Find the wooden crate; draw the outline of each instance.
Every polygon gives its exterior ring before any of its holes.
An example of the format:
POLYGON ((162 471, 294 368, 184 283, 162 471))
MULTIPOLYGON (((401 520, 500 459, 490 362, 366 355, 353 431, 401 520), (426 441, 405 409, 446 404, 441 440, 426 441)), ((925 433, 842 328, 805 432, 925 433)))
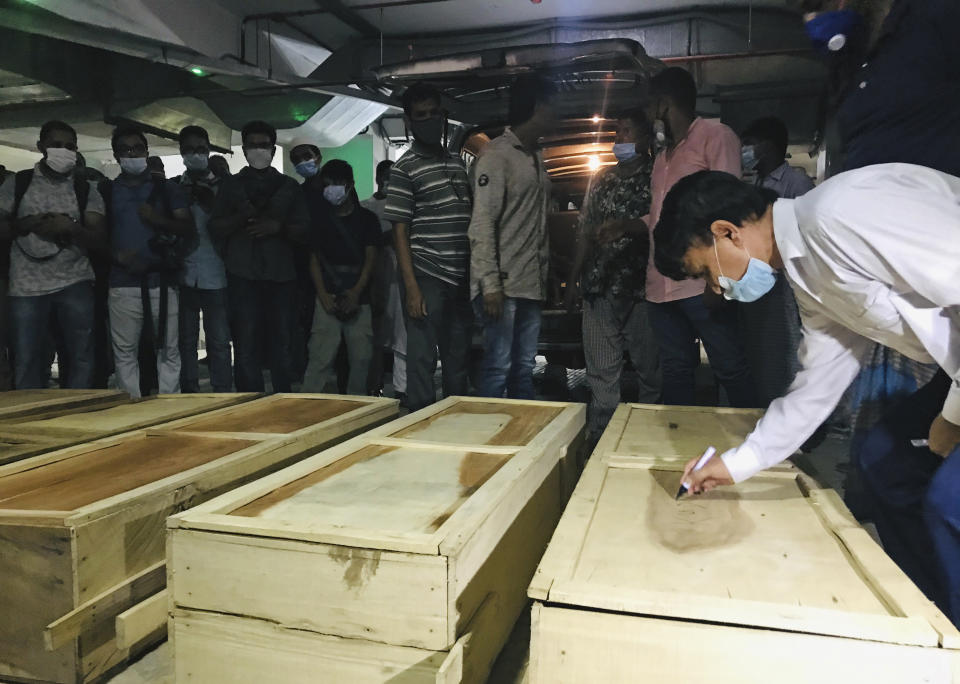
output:
POLYGON ((225 682, 481 682, 526 604, 525 589, 566 500, 564 467, 583 439, 584 407, 578 404, 460 398, 450 398, 168 520, 168 568, 172 610, 171 625, 177 681, 225 682))
POLYGON ((753 683, 950 682, 956 679, 960 634, 895 565, 853 518, 834 490, 824 489, 791 466, 763 472, 742 484, 675 502, 684 460, 675 456, 678 450, 686 456, 726 437, 709 426, 731 429, 727 411, 681 409, 704 434, 689 444, 653 412, 642 413, 655 424, 650 432, 672 438, 660 449, 642 433, 633 407, 623 407, 600 442, 605 451, 590 460, 527 592, 535 602, 532 615, 530 671, 531 683, 663 681, 753 683), (625 441, 650 451, 618 456, 625 441), (627 424, 637 428, 629 438, 623 435, 627 424))
POLYGON ((103 437, 139 429, 252 400, 261 395, 253 393, 155 395, 133 401, 126 393, 112 392, 80 402, 70 394, 54 404, 50 399, 34 402, 34 407, 29 413, 11 417, 0 416, 0 465, 28 457, 103 437))
POLYGON ((165 520, 167 516, 218 495, 394 417, 398 413, 396 400, 320 395, 291 395, 269 397, 151 428, 105 438, 0 467, 0 679, 73 683, 96 680, 133 654, 163 637, 164 622, 138 644, 117 646, 115 619, 165 588, 165 520), (236 427, 240 416, 249 432, 224 432, 236 427), (278 420, 278 412, 297 419, 278 420), (309 412, 317 424, 305 425, 309 412))

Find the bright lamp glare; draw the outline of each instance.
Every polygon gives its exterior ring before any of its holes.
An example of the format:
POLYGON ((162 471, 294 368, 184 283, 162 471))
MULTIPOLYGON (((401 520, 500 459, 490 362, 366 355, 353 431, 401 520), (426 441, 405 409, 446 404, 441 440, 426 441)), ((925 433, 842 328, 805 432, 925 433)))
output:
POLYGON ((599 115, 594 115, 592 118, 592 122, 595 123, 599 123, 601 119, 599 115))
POLYGON ((589 156, 588 159, 588 167, 591 171, 595 171, 600 168, 601 164, 599 157, 595 156, 589 156))

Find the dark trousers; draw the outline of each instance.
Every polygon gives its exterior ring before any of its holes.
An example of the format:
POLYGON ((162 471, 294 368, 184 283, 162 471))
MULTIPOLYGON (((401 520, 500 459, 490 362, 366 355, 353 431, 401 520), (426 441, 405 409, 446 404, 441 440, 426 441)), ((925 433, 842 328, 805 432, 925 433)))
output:
POLYGON ((917 585, 956 624, 960 625, 960 448, 956 449, 944 460, 924 447, 913 447, 910 440, 927 438, 932 421, 940 412, 951 383, 950 378, 942 371, 929 383, 896 407, 869 432, 854 460, 864 482, 869 507, 886 552, 917 585))
POLYGON ((466 287, 457 287, 430 276, 418 275, 417 282, 426 304, 427 316, 421 319, 413 319, 406 315, 407 341, 407 397, 410 410, 415 411, 436 402, 434 377, 436 371, 438 348, 442 369, 442 388, 444 396, 465 395, 469 392, 468 358, 471 341, 473 314, 466 287))
POLYGON ((234 350, 234 372, 236 389, 240 392, 263 392, 264 388, 261 361, 261 341, 266 337, 269 341, 268 363, 274 392, 291 392, 291 341, 294 322, 294 303, 296 299, 296 281, 280 282, 252 280, 228 273, 228 295, 234 350), (262 333, 266 330, 270 333, 266 336, 262 333))
POLYGON ((757 393, 738 333, 737 313, 734 307, 708 309, 702 295, 664 303, 651 303, 649 313, 652 326, 659 346, 662 375, 662 403, 669 405, 693 405, 695 401, 695 371, 700 362, 698 339, 703 342, 714 374, 725 389, 730 403, 734 408, 758 407, 757 393))
POLYGON ((92 387, 94 362, 93 334, 94 314, 94 287, 92 281, 82 281, 51 294, 36 296, 10 296, 8 300, 15 379, 15 388, 20 389, 33 389, 44 388, 49 378, 50 354, 52 343, 50 324, 53 317, 63 334, 65 365, 68 375, 65 387, 73 389, 84 389, 92 387))
POLYGON ((203 289, 181 286, 179 306, 179 339, 181 362, 181 391, 185 393, 198 393, 199 389, 198 340, 202 312, 211 385, 213 392, 230 392, 232 385, 228 301, 226 289, 203 289))

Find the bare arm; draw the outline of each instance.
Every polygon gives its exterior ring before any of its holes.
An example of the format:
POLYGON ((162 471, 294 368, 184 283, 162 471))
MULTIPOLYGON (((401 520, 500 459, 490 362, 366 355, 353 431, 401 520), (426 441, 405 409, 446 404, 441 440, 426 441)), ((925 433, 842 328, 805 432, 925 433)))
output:
POLYGON ((409 242, 409 224, 397 221, 394 225, 393 236, 398 265, 406 291, 406 300, 407 312, 411 318, 420 319, 427 315, 426 305, 416 281, 409 242))
POLYGON ((327 291, 325 287, 322 271, 319 261, 315 254, 311 254, 309 263, 311 276, 317 292, 317 297, 321 305, 328 314, 332 314, 334 309, 334 299, 327 291))

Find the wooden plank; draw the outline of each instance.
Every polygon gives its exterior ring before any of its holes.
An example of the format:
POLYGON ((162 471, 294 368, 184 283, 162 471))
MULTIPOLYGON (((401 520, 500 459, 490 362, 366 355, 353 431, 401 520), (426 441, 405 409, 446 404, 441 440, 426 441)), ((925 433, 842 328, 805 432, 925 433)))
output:
POLYGON ((795 632, 852 638, 915 646, 936 647, 940 637, 923 618, 858 613, 797 605, 723 598, 678 592, 650 591, 635 588, 623 589, 614 597, 606 587, 591 586, 590 582, 578 581, 568 582, 556 581, 549 592, 552 603, 668 618, 681 618, 704 622, 722 623, 795 632))
POLYGON ((116 641, 117 648, 123 650, 128 649, 159 630, 166 628, 169 596, 164 589, 117 615, 115 619, 116 641))
POLYGON ((419 442, 436 441, 447 443, 496 446, 524 446, 565 409, 565 405, 518 404, 502 402, 480 402, 465 400, 440 411, 424 417, 421 421, 395 432, 390 436, 397 438, 413 439, 419 442))
POLYGON ((0 418, 7 419, 24 416, 53 407, 68 408, 87 406, 103 402, 108 402, 128 395, 118 390, 12 390, 0 393, 0 418))
POLYGON ((101 622, 111 621, 130 604, 141 601, 164 587, 166 582, 165 562, 160 562, 139 573, 126 582, 112 588, 87 601, 57 620, 46 626, 43 633, 47 650, 55 650, 77 637, 80 633, 101 622))
POLYGON ((315 684, 322 681, 356 684, 453 684, 460 681, 462 647, 453 658, 446 652, 387 645, 361 639, 349 639, 294 629, 286 629, 267 621, 178 609, 174 611, 171 622, 175 648, 175 677, 178 682, 192 681, 207 684, 315 684))
POLYGON ((944 614, 933 604, 883 551, 863 528, 841 528, 836 530, 837 535, 856 561, 866 582, 891 605, 895 606, 899 614, 923 619, 938 633, 940 646, 947 649, 960 649, 960 633, 944 614))
POLYGON ((536 684, 571 684, 589 681, 608 684, 682 681, 686 684, 807 684, 814 682, 821 684, 933 682, 940 684, 953 683, 953 654, 946 650, 892 645, 860 640, 637 617, 548 606, 535 608, 531 644, 531 683, 536 684))
POLYGON ((68 646, 49 653, 44 648, 43 630, 46 625, 72 609, 74 605, 73 558, 73 541, 70 531, 62 527, 31 525, 0 525, 0 679, 17 678, 62 682, 72 681, 78 669, 76 651, 68 646))
POLYGON ((191 435, 168 434, 161 436, 135 436, 117 442, 108 448, 83 454, 42 467, 0 478, 0 508, 18 510, 49 509, 57 507, 74 510, 170 477, 252 446, 253 442, 237 440, 210 440, 191 435))
POLYGON ((100 437, 136 430, 249 401, 257 397, 256 393, 233 393, 216 395, 187 394, 152 396, 137 400, 131 400, 124 395, 122 400, 68 409, 51 409, 40 414, 1 423, 0 429, 19 431, 26 434, 47 434, 67 436, 79 434, 91 434, 100 437))
POLYGON ((244 433, 289 434, 341 416, 354 410, 371 406, 374 401, 390 404, 392 400, 374 400, 369 398, 349 398, 339 395, 307 395, 274 395, 223 410, 207 413, 201 416, 178 422, 173 428, 196 432, 244 433))
POLYGON ((173 601, 177 607, 244 615, 268 620, 297 629, 434 650, 450 647, 446 637, 447 559, 437 556, 425 556, 280 540, 227 535, 176 529, 169 537, 173 601))
POLYGON ((740 444, 752 430, 763 412, 758 410, 738 409, 724 409, 632 404, 616 445, 613 450, 620 453, 653 453, 663 457, 675 456, 689 458, 699 456, 707 446, 712 445, 721 453, 740 444))
POLYGON ((597 499, 602 489, 607 470, 600 457, 594 456, 588 462, 547 548, 528 589, 528 596, 533 599, 542 601, 548 598, 550 589, 555 579, 559 577, 565 578, 572 575, 593 518, 597 499))
POLYGON ((450 558, 450 613, 456 616, 454 638, 473 632, 472 636, 464 643, 466 680, 482 682, 487 680, 487 669, 477 671, 477 663, 488 669, 508 639, 515 623, 527 606, 526 589, 561 514, 565 499, 559 464, 555 466, 535 491, 528 495, 525 505, 511 516, 506 530, 499 530, 500 522, 494 516, 479 530, 472 548, 483 549, 487 538, 495 534, 497 541, 477 568, 472 567, 477 555, 469 554, 450 558))
MULTIPOLYGON (((462 451, 464 444, 452 442, 431 442, 409 439, 386 437, 370 438, 369 445, 374 446, 402 447, 406 448, 410 447, 438 451, 462 451)), ((509 455, 515 454, 522 447, 516 446, 497 446, 471 445, 471 452, 478 453, 509 455)))

